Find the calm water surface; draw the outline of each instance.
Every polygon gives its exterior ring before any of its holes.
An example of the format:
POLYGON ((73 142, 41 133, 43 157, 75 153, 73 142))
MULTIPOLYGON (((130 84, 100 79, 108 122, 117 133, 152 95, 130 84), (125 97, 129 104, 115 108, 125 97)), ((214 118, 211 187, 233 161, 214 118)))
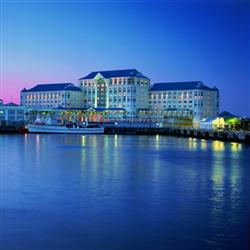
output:
POLYGON ((210 249, 248 249, 249 239, 249 199, 250 167, 250 147, 241 144, 159 136, 75 135, 0 135, 0 250, 22 249, 26 250, 35 249, 66 250, 84 249, 88 250, 159 249, 181 250, 210 249))

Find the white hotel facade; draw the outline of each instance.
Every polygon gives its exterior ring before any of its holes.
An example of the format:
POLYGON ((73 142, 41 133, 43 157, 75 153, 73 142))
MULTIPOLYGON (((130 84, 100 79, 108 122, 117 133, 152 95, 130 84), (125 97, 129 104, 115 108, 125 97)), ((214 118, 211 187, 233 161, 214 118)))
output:
POLYGON ((126 110, 126 116, 130 118, 135 117, 138 109, 143 108, 148 108, 149 104, 148 99, 149 97, 150 79, 135 69, 130 69, 126 70, 102 71, 92 72, 84 77, 79 79, 79 87, 83 90, 84 98, 84 108, 94 108, 117 109, 117 110, 122 109, 126 110))
POLYGON ((82 90, 71 83, 52 83, 50 84, 39 84, 34 87, 30 89, 22 89, 20 97, 21 101, 21 105, 22 105, 28 108, 41 109, 65 108, 82 108, 83 104, 83 95, 82 90))
POLYGON ((150 79, 134 68, 124 70, 100 71, 92 72, 78 80, 78 88, 71 83, 51 84, 40 84, 30 89, 23 89, 21 92, 21 104, 27 108, 40 109, 51 109, 60 107, 65 109, 74 108, 85 110, 93 110, 97 112, 109 114, 108 119, 112 120, 119 119, 125 119, 131 121, 142 121, 165 122, 167 118, 182 117, 187 117, 197 122, 204 118, 217 116, 219 112, 219 90, 215 87, 212 88, 207 86, 200 81, 180 82, 170 82, 150 84, 150 79))
POLYGON ((207 117, 214 117, 218 116, 219 112, 219 92, 216 87, 210 88, 200 81, 192 81, 188 82, 176 82, 156 83, 151 86, 149 93, 149 106, 150 110, 155 111, 154 113, 158 120, 162 122, 164 120, 164 116, 183 116, 192 116, 194 120, 198 122, 200 120, 207 117))

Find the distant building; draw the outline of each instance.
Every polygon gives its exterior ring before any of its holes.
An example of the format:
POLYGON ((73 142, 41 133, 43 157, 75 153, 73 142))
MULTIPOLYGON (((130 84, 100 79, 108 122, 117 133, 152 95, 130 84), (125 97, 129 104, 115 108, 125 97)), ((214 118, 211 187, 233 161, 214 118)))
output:
POLYGON ((172 117, 176 114, 177 117, 185 116, 183 117, 192 115, 194 122, 197 121, 197 122, 204 118, 209 117, 214 117, 218 116, 219 112, 219 90, 215 87, 211 88, 205 85, 200 81, 195 81, 191 82, 178 82, 156 83, 150 88, 149 93, 149 108, 154 111, 156 116, 163 121, 165 117, 169 117, 164 113, 167 113, 172 117))
POLYGON ((225 127, 225 122, 224 118, 220 117, 215 117, 217 118, 203 118, 200 122, 200 128, 202 129, 213 130, 220 129, 224 129, 225 127))
POLYGON ((125 109, 127 117, 131 118, 136 117, 137 109, 144 108, 148 108, 148 93, 150 85, 150 79, 135 69, 128 69, 124 70, 100 71, 92 72, 86 76, 79 79, 79 87, 83 90, 84 94, 84 108, 100 108, 125 109))
POLYGON ((39 84, 34 87, 30 89, 23 89, 21 92, 21 105, 30 108, 37 108, 35 109, 44 108, 59 108, 57 107, 66 108, 81 108, 83 105, 83 94, 82 90, 71 83, 52 83, 50 84, 39 84))
POLYGON ((3 100, 1 98, 0 100, 0 106, 4 105, 3 104, 3 100))
POLYGON ((27 110, 24 106, 20 106, 14 103, 11 102, 4 105, 0 105, 0 125, 5 124, 9 124, 12 122, 22 121, 26 121, 27 119, 26 114, 27 116, 27 110))

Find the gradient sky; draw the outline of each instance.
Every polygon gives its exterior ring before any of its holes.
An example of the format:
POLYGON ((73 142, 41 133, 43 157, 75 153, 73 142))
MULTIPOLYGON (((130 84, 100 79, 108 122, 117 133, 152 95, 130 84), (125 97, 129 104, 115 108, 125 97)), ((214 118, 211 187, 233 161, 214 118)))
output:
POLYGON ((38 83, 55 82, 70 82, 77 83, 77 79, 92 71, 101 70, 136 68, 151 79, 151 83, 170 81, 178 81, 201 80, 209 86, 216 86, 220 89, 221 103, 221 111, 226 110, 239 115, 250 115, 250 1, 208 1, 116 1, 57 1, 53 0, 35 1, 0 0, 1 45, 0 50, 1 73, 0 96, 6 102, 11 100, 19 103, 19 93, 22 88, 29 88, 38 83))

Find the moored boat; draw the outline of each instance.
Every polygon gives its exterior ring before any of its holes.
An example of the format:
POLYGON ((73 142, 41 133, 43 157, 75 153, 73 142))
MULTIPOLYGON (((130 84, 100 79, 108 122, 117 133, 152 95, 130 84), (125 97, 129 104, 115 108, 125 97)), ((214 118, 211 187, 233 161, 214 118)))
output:
POLYGON ((29 134, 30 133, 49 133, 68 134, 102 134, 104 133, 104 129, 102 126, 98 125, 79 126, 75 125, 54 125, 36 124, 28 124, 27 126, 29 134))

